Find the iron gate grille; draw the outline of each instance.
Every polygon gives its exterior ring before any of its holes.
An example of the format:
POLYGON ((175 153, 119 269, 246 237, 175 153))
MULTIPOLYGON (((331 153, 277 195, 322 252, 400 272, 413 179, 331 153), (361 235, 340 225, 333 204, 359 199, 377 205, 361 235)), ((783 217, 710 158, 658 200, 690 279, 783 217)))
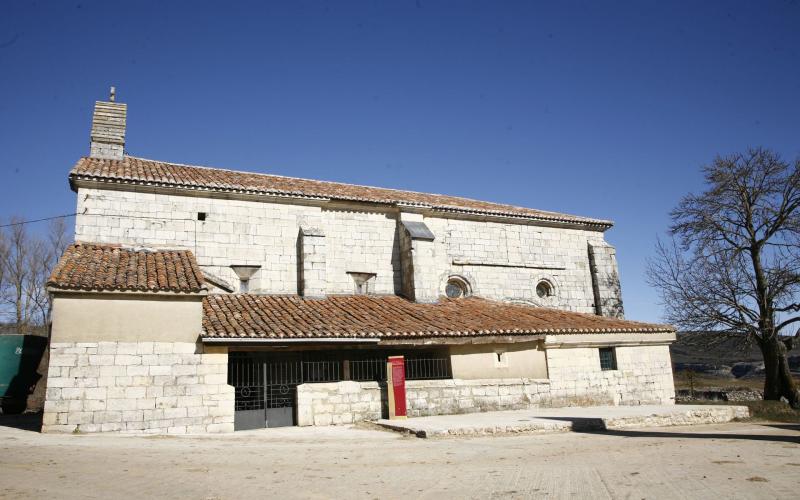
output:
MULTIPOLYGON (((294 409, 298 385, 307 382, 335 382, 344 380, 385 382, 387 357, 393 353, 380 351, 362 352, 329 352, 311 351, 281 354, 250 352, 232 352, 229 356, 228 383, 235 387, 235 429, 239 430, 269 426, 293 425, 295 420, 294 409)), ((452 377, 449 357, 422 357, 418 355, 405 358, 406 380, 439 379, 448 379, 452 377)))

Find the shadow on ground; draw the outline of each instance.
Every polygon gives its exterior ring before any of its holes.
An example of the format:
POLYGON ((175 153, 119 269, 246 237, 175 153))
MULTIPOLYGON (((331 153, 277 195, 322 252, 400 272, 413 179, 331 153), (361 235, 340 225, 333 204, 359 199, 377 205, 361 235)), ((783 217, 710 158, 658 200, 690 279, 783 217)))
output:
POLYGON ((678 432, 667 432, 642 429, 636 430, 608 429, 602 419, 596 418, 568 417, 536 417, 550 420, 567 421, 571 422, 573 432, 637 438, 668 438, 691 439, 714 439, 768 441, 784 442, 800 444, 800 425, 790 424, 753 424, 785 430, 795 431, 799 434, 794 436, 766 435, 726 433, 678 432))
POLYGON ((42 425, 42 413, 29 413, 25 414, 0 415, 0 427, 5 427, 34 432, 40 432, 42 425))

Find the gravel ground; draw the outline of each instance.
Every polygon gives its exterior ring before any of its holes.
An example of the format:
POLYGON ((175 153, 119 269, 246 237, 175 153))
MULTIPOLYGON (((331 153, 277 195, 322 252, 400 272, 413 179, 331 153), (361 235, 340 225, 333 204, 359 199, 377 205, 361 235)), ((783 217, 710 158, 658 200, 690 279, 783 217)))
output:
POLYGON ((365 427, 287 428, 243 432, 225 436, 169 437, 137 437, 114 435, 46 435, 11 427, 0 427, 0 498, 268 498, 508 498, 796 498, 800 485, 800 424, 758 424, 740 423, 603 432, 438 439, 425 440, 365 427))

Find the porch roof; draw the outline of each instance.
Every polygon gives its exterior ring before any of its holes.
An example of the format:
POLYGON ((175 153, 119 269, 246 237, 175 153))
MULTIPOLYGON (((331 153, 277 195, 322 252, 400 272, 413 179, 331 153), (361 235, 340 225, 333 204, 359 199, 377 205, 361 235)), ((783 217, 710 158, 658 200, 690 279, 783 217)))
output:
POLYGON ((379 340, 442 337, 594 333, 664 333, 675 332, 671 326, 630 321, 532 306, 499 302, 473 297, 461 299, 442 299, 436 304, 416 303, 397 296, 369 296, 363 295, 333 296, 323 299, 309 299, 297 296, 275 295, 232 294, 207 296, 203 301, 203 339, 211 341, 227 339, 231 341, 294 339, 370 339, 379 340))

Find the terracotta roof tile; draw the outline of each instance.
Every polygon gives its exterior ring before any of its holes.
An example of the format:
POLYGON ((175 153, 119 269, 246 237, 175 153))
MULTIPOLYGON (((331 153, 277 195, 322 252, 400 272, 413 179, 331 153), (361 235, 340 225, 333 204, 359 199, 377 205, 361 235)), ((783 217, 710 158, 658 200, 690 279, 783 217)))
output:
POLYGON ((305 179, 162 162, 127 156, 120 160, 84 157, 80 159, 70 173, 70 181, 82 180, 173 187, 188 189, 230 192, 365 202, 384 204, 417 206, 439 211, 515 217, 545 221, 573 223, 607 228, 613 224, 609 221, 450 196, 305 179))
POLYGON ((445 299, 436 304, 415 303, 396 296, 332 296, 322 300, 308 299, 296 296, 234 294, 209 296, 204 299, 203 336, 207 338, 253 339, 352 338, 391 338, 572 333, 621 333, 626 332, 657 333, 674 331, 670 326, 629 321, 538 307, 497 302, 479 298, 445 299))
POLYGON ((67 290, 167 292, 197 293, 206 289, 202 273, 192 253, 187 250, 158 250, 125 248, 115 245, 84 243, 77 243, 67 248, 47 282, 49 287, 67 290))

